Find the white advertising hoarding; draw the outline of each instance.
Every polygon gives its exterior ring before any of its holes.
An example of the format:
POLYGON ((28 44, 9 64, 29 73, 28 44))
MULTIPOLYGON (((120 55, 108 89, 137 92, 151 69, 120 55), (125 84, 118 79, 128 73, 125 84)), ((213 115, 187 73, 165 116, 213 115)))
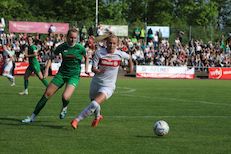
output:
POLYGON ((180 67, 162 66, 150 66, 138 65, 136 68, 136 77, 139 78, 174 78, 189 79, 193 79, 195 76, 195 69, 193 68, 189 68, 185 66, 180 67))
POLYGON ((169 38, 170 34, 170 27, 168 26, 147 26, 146 30, 146 34, 151 27, 153 34, 153 35, 157 32, 161 32, 163 38, 169 38))
POLYGON ((104 30, 105 33, 107 30, 114 32, 112 33, 115 33, 116 36, 125 36, 123 37, 128 36, 128 26, 126 25, 102 25, 102 26, 104 30))
MULTIPOLYGON (((58 71, 60 66, 61 66, 61 63, 52 63, 51 65, 52 75, 56 75, 58 71)), ((88 76, 85 72, 85 64, 81 64, 81 71, 80 76, 88 76)), ((94 76, 94 74, 91 70, 92 65, 90 64, 89 63, 88 72, 90 73, 90 77, 94 76)))

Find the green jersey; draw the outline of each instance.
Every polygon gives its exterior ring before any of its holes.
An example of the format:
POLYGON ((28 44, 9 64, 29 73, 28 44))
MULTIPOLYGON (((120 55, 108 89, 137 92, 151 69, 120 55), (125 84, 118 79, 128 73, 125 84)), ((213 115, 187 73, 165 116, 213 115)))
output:
POLYGON ((70 76, 74 76, 78 75, 79 77, 81 70, 81 63, 83 56, 86 56, 86 51, 84 47, 80 44, 76 44, 72 47, 67 44, 68 43, 64 43, 60 45, 55 49, 54 53, 55 53, 57 56, 60 52, 62 56, 62 62, 60 67, 58 73, 60 73, 65 76, 70 77, 70 76))
MULTIPOLYGON (((28 46, 28 55, 33 55, 36 51, 37 53, 37 47, 34 45, 30 45, 32 46, 28 46)), ((29 64, 35 65, 39 63, 36 56, 34 57, 29 57, 29 64)))

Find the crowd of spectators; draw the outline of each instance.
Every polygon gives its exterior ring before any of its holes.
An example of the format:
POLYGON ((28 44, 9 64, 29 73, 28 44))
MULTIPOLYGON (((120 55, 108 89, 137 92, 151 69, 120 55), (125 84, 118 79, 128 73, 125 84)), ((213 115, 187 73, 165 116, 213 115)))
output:
MULTIPOLYGON (((146 65, 169 66, 182 66, 195 67, 196 70, 201 71, 206 71, 208 67, 231 67, 230 52, 230 45, 223 36, 220 41, 216 42, 206 42, 206 43, 201 40, 193 39, 188 43, 182 43, 182 38, 179 36, 177 36, 174 43, 172 44, 169 43, 168 39, 162 37, 156 32, 152 35, 148 35, 148 38, 142 37, 135 32, 132 38, 125 37, 119 39, 119 48, 125 52, 127 52, 131 54, 135 65, 146 65)), ((48 35, 41 39, 41 35, 37 34, 34 34, 34 42, 38 49, 39 53, 38 59, 40 63, 45 63, 49 58, 52 49, 60 44, 65 41, 65 35, 60 34, 48 35)), ((27 34, 17 34, 11 33, 7 34, 3 32, 0 36, 0 54, 3 45, 7 45, 12 47, 12 50, 15 50, 16 56, 15 62, 21 62, 26 60, 24 56, 24 51, 26 43, 27 34)), ((93 56, 95 48, 94 39, 95 36, 89 34, 84 26, 80 33, 80 38, 79 36, 80 43, 84 45, 90 58, 93 56)), ((56 63, 63 61, 60 56, 56 56, 52 61, 56 63)))

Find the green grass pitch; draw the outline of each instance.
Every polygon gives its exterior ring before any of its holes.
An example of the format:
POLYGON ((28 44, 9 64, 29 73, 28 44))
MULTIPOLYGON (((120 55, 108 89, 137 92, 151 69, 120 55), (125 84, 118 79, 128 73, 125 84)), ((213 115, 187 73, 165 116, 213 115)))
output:
POLYGON ((224 154, 231 153, 231 80, 201 80, 149 79, 119 78, 117 82, 117 89, 113 96, 101 106, 104 117, 103 121, 95 128, 90 127, 93 117, 90 117, 79 123, 78 129, 73 130, 70 125, 70 121, 84 109, 89 103, 88 94, 90 78, 81 78, 79 86, 71 99, 66 119, 61 120, 58 118, 61 107, 61 96, 63 88, 58 91, 56 95, 51 98, 43 109, 34 123, 30 124, 22 124, 20 121, 31 113, 44 91, 44 87, 37 77, 31 77, 29 80, 29 96, 19 96, 18 94, 23 88, 23 77, 19 75, 16 79, 16 86, 12 88, 6 78, 0 77, 0 154, 32 153, 61 154, 84 153, 88 154, 93 153, 107 154, 116 153, 133 153, 178 154, 224 154), (153 126, 154 122, 161 119, 167 121, 170 127, 169 135, 162 137, 158 137, 153 134, 153 126))

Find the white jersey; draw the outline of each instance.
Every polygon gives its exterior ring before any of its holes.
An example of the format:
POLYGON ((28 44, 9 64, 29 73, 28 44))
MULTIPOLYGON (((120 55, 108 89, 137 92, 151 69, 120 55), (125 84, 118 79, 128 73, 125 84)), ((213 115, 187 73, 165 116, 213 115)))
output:
POLYGON ((96 51, 94 56, 93 58, 93 62, 92 66, 97 68, 105 70, 105 73, 95 74, 92 80, 92 83, 95 84, 102 86, 115 88, 116 79, 117 79, 118 72, 122 59, 130 59, 130 55, 122 51, 118 50, 117 50, 113 53, 108 53, 106 49, 107 48, 100 48, 100 49, 96 51))
POLYGON ((15 53, 15 51, 13 50, 7 50, 6 52, 6 49, 3 53, 3 54, 5 58, 5 63, 8 63, 13 61, 11 57, 14 57, 15 53))

